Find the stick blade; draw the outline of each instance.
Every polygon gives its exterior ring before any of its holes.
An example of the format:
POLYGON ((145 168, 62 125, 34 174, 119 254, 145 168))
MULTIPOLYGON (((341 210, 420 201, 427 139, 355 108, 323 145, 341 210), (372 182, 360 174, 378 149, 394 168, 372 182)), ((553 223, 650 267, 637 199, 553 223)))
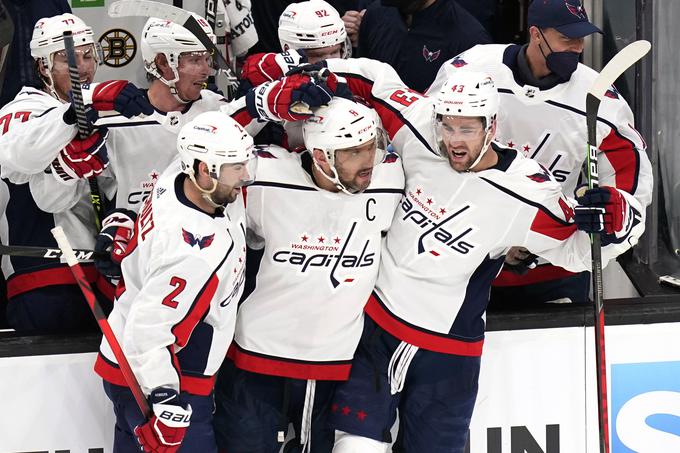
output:
POLYGON ((651 48, 651 42, 644 40, 639 40, 630 44, 620 51, 610 60, 597 77, 589 91, 590 94, 601 100, 602 100, 606 92, 625 71, 648 53, 651 48))
POLYGON ((115 18, 135 16, 148 17, 157 17, 169 20, 176 23, 183 24, 190 16, 189 12, 180 8, 166 4, 149 0, 119 0, 112 3, 109 7, 108 12, 109 16, 115 18))

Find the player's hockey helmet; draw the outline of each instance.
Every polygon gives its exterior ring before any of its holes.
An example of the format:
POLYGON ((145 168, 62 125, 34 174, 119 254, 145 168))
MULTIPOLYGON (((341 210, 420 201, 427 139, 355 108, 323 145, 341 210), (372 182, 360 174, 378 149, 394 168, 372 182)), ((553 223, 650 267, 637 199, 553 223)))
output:
MULTIPOLYGON (((141 49, 145 70, 159 79, 167 85, 172 87, 179 78, 178 67, 180 54, 187 52, 203 52, 207 50, 197 37, 179 24, 171 21, 152 17, 148 19, 142 30, 141 49), (164 54, 175 78, 171 80, 164 79, 154 60, 158 54, 164 54)), ((217 42, 216 38, 208 22, 199 15, 192 13, 196 19, 213 43, 217 42)))
POLYGON ((101 63, 101 50, 98 44, 94 40, 93 30, 80 18, 69 13, 39 19, 36 23, 34 27, 30 44, 30 50, 32 58, 41 60, 44 66, 51 72, 53 62, 52 53, 64 50, 63 31, 71 31, 73 38, 75 47, 90 44, 94 47, 94 56, 98 64, 101 63))
POLYGON ((256 161, 255 149, 253 139, 238 123, 225 113, 218 111, 210 111, 199 115, 181 128, 177 140, 177 147, 181 160, 182 171, 192 177, 194 176, 194 164, 196 160, 206 163, 213 178, 219 179, 221 165, 228 163, 249 163, 248 171, 252 179, 255 172, 253 166, 256 161))
POLYGON ((384 159, 387 143, 387 135, 382 128, 380 121, 375 111, 359 103, 344 98, 336 97, 328 105, 314 109, 314 115, 303 122, 302 130, 305 146, 310 152, 315 149, 321 149, 330 165, 333 176, 329 178, 336 186, 345 192, 349 193, 340 182, 335 165, 335 155, 337 150, 355 147, 363 145, 374 139, 376 140, 375 166, 384 159))
POLYGON ((455 73, 443 86, 435 98, 434 111, 436 115, 475 117, 483 117, 486 130, 491 128, 492 123, 498 112, 500 100, 499 95, 492 78, 485 73, 461 70, 455 73))
POLYGON ((336 9, 324 0, 309 0, 288 5, 279 18, 278 34, 280 43, 283 50, 321 48, 342 44, 342 58, 350 58, 352 50, 352 46, 346 31, 344 23, 336 9))

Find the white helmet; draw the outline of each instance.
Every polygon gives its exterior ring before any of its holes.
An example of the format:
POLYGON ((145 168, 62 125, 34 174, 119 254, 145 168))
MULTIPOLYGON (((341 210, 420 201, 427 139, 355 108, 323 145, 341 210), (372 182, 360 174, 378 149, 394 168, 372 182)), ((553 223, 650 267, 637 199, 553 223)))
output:
POLYGON ((386 134, 382 128, 375 112, 371 109, 359 103, 343 98, 335 97, 325 106, 320 107, 314 110, 314 115, 303 122, 302 130, 305 146, 310 152, 315 149, 321 150, 324 154, 334 175, 330 176, 321 171, 337 188, 346 193, 351 194, 340 181, 335 166, 335 156, 336 150, 360 146, 374 139, 376 140, 375 166, 383 160, 387 143, 386 134))
MULTIPOLYGON (((145 70, 156 77, 171 88, 171 92, 176 96, 175 82, 179 79, 178 67, 180 54, 186 52, 203 52, 207 50, 203 44, 190 32, 179 24, 168 20, 150 17, 143 27, 141 41, 141 51, 145 70), (154 60, 159 53, 165 55, 174 77, 170 80, 164 79, 154 60)), ((217 42, 216 38, 210 26, 206 20, 195 13, 191 13, 196 19, 213 43, 217 42)))
POLYGON ((94 40, 92 28, 85 24, 83 20, 72 14, 66 13, 57 16, 42 18, 37 21, 34 27, 30 44, 30 49, 31 55, 35 60, 39 60, 48 71, 47 82, 53 96, 58 97, 54 89, 51 73, 53 66, 53 53, 64 50, 63 31, 71 31, 74 42, 74 47, 90 44, 93 46, 93 52, 97 64, 101 64, 102 60, 101 55, 101 47, 94 40))
POLYGON ((490 133, 499 108, 500 98, 492 78, 486 73, 461 70, 455 72, 451 78, 445 83, 435 97, 434 108, 434 119, 435 133, 440 153, 446 157, 446 149, 441 138, 440 127, 442 116, 479 117, 483 119, 486 136, 481 152, 475 162, 471 165, 470 170, 479 163, 490 142, 490 133))
POLYGON ((309 0, 288 5, 279 18, 278 31, 279 40, 283 50, 294 49, 305 49, 329 47, 338 44, 342 44, 342 58, 350 58, 352 47, 343 21, 335 8, 323 0, 309 0))
POLYGON ((255 151, 253 139, 237 122, 228 115, 220 111, 203 112, 181 128, 177 140, 177 147, 181 160, 182 171, 190 175, 194 174, 194 161, 198 160, 207 164, 210 172, 214 178, 218 178, 221 165, 227 163, 239 163, 248 161, 255 156, 255 151))

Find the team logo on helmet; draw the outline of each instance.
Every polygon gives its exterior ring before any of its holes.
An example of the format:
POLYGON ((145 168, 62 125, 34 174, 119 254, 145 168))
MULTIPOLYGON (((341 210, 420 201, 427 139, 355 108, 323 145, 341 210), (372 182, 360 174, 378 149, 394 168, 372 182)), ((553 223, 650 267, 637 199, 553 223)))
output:
POLYGON ((215 134, 217 130, 217 126, 207 125, 194 125, 192 129, 207 132, 213 134, 215 134))
POLYGON ((464 59, 459 56, 456 56, 451 63, 454 67, 459 68, 464 66, 468 64, 464 59))
POLYGON ((111 67, 121 67, 126 65, 134 59, 137 51, 137 44, 132 34, 125 30, 116 28, 107 31, 100 37, 98 41, 102 49, 103 55, 103 63, 111 67))
POLYGON ((442 50, 431 51, 424 45, 422 50, 422 54, 425 60, 429 62, 432 62, 438 59, 440 55, 441 51, 442 50))
POLYGON ((566 7, 570 13, 578 18, 583 20, 587 20, 587 15, 582 5, 580 0, 565 0, 566 7))
POLYGON ((196 245, 201 249, 209 247, 212 243, 214 241, 215 235, 214 233, 210 235, 202 237, 191 233, 182 228, 182 233, 184 241, 192 247, 196 245))

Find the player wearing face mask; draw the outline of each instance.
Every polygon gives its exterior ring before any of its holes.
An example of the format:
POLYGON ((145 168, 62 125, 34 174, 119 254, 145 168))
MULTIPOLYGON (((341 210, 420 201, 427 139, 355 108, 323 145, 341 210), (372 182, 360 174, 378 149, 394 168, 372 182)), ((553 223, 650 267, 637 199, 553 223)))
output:
MULTIPOLYGON (((493 77, 500 91, 500 102, 497 140, 542 164, 562 186, 564 193, 572 197, 579 182, 580 169, 586 157, 585 95, 598 73, 579 62, 585 36, 602 32, 589 21, 580 0, 533 1, 528 11, 529 41, 526 45, 487 45, 477 46, 457 56, 443 65, 427 94, 435 94, 452 74, 460 70, 484 70, 493 77)), ((652 174, 643 139, 635 128, 631 108, 613 86, 608 92, 598 114, 599 175, 601 183, 615 187, 618 193, 632 194, 644 207, 651 202, 652 174)), ((537 267, 520 276, 504 270, 494 284, 491 302, 521 304, 549 302, 553 301, 583 303, 588 299, 589 277, 587 273, 573 274, 546 262, 540 262, 537 267)), ((510 251, 506 264, 517 265, 532 252, 515 248, 510 251)))

